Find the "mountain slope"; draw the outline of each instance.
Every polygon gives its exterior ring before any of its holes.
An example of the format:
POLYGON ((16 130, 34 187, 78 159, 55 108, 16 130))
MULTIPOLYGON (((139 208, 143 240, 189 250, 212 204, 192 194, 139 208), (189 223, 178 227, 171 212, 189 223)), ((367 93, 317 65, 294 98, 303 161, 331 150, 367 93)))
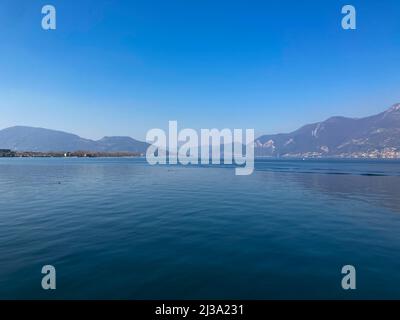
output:
MULTIPOLYGON (((400 158, 400 104, 396 104, 384 112, 373 116, 357 119, 341 117, 333 117, 321 122, 306 125, 291 133, 284 134, 266 135, 259 137, 255 142, 255 156, 290 157, 327 157, 331 156, 354 157, 395 157, 400 158)), ((145 153, 149 144, 127 137, 105 137, 97 141, 82 138, 76 135, 64 132, 39 128, 17 126, 9 128, 0 131, 0 149, 10 149, 16 151, 65 151, 132 152, 145 153)))
POLYGON ((22 126, 16 126, 0 130, 0 149, 10 149, 16 151, 66 151, 91 151, 114 152, 138 152, 142 153, 146 151, 148 145, 147 143, 135 140, 129 137, 106 137, 97 141, 82 138, 76 135, 60 131, 22 126))
POLYGON ((122 151, 133 152, 145 152, 149 146, 146 142, 142 142, 134 139, 130 137, 120 137, 114 136, 116 137, 105 137, 97 141, 98 149, 97 151, 116 152, 122 151))
POLYGON ((400 152, 400 104, 396 104, 384 112, 373 116, 357 119, 341 117, 333 117, 322 122, 306 125, 299 129, 291 133, 286 134, 268 135, 261 136, 255 141, 256 155, 263 156, 361 156, 367 154, 381 154, 385 152, 400 152))

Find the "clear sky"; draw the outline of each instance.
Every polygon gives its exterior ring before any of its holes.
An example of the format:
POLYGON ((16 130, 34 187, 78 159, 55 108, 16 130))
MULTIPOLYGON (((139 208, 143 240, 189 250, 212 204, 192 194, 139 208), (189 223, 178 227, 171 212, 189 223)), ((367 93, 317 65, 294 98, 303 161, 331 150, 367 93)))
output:
POLYGON ((291 131, 306 123, 319 121, 334 115, 361 117, 380 112, 400 100, 400 0, 292 0, 228 0, 143 0, 139 1, 73 0, 0 0, 0 128, 16 125, 37 126, 67 131, 89 138, 100 138, 106 135, 128 135, 143 140, 148 129, 159 127, 165 128, 170 120, 178 120, 179 127, 204 128, 254 128, 257 134, 291 131), (53 4, 57 10, 57 30, 45 32, 41 27, 41 7, 46 4, 53 4), (346 4, 353 4, 357 10, 357 31, 343 30, 341 26, 341 7, 346 4))

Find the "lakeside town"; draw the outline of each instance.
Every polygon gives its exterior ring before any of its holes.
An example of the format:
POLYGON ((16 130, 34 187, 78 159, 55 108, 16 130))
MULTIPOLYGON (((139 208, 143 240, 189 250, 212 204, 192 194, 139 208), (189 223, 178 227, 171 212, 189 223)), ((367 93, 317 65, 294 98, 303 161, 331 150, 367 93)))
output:
MULTIPOLYGON (((44 158, 63 158, 72 157, 85 158, 108 157, 142 157, 146 154, 137 152, 92 152, 86 151, 64 152, 45 152, 23 151, 15 151, 8 149, 0 149, 0 158, 9 158, 20 157, 27 158, 31 157, 44 158)), ((312 152, 284 155, 279 157, 269 156, 260 156, 257 158, 266 158, 297 159, 318 159, 329 158, 352 159, 400 159, 400 151, 395 148, 385 148, 382 150, 373 150, 369 152, 363 152, 343 153, 341 154, 328 156, 318 152, 312 152)))
POLYGON ((37 158, 44 157, 59 157, 57 158, 66 157, 86 157, 90 158, 99 157, 139 157, 144 155, 143 153, 127 152, 90 152, 86 151, 64 152, 44 152, 22 151, 15 151, 8 149, 0 149, 0 157, 6 157, 10 158, 17 157, 39 157, 37 158))
POLYGON ((284 158, 301 158, 310 159, 329 158, 352 159, 400 159, 400 150, 396 148, 385 148, 382 150, 375 149, 373 150, 365 151, 349 152, 330 155, 320 152, 311 152, 287 154, 281 157, 284 158))

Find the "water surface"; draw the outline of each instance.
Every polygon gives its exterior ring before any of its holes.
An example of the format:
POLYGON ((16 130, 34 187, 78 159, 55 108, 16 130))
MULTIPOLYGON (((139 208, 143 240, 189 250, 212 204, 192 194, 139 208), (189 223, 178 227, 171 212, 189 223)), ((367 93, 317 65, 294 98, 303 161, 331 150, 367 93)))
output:
POLYGON ((149 166, 144 159, 119 158, 115 159, 0 159, 0 298, 69 299, 142 299, 223 298, 227 299, 336 298, 343 299, 366 298, 400 298, 400 161, 340 161, 329 160, 289 161, 257 160, 254 175, 237 177, 231 166, 149 166), (57 268, 57 288, 54 292, 41 290, 41 267, 47 263, 57 268), (357 290, 350 292, 341 289, 341 267, 348 263, 357 268, 357 290))

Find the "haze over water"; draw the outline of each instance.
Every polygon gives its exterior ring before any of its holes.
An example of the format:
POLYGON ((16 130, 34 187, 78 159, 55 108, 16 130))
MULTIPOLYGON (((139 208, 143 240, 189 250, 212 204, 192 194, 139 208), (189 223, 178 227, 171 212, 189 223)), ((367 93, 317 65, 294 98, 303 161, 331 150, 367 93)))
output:
POLYGON ((295 161, 257 160, 254 175, 237 177, 232 166, 149 166, 144 159, 127 158, 105 159, 17 159, 0 159, 0 298, 134 299, 191 298, 239 298, 243 299, 318 298, 400 298, 400 161, 347 161, 319 160, 295 161), (47 264, 55 265, 57 272, 57 288, 54 292, 41 290, 41 267, 47 264), (348 264, 355 265, 357 272, 357 291, 344 291, 341 287, 341 267, 348 264))

